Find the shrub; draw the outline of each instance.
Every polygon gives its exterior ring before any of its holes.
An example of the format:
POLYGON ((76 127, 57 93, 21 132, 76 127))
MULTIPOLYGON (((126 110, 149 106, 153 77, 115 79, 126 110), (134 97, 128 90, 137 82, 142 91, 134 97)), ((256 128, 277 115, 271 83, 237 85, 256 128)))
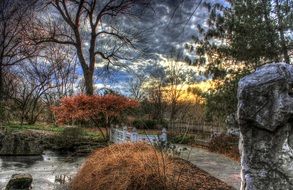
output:
POLYGON ((188 135, 178 135, 176 136, 175 136, 171 138, 171 142, 177 144, 188 144, 192 143, 192 142, 194 138, 192 136, 188 135))
POLYGON ((163 160, 170 160, 165 156, 158 158, 159 153, 153 150, 151 146, 141 143, 136 144, 130 144, 112 145, 104 149, 98 150, 90 156, 75 178, 73 180, 71 184, 72 190, 85 190, 108 189, 153 189, 155 190, 164 189, 164 183, 161 176, 164 172, 162 167, 159 166, 163 164, 163 160))
POLYGON ((182 190, 199 189, 211 190, 212 189, 219 189, 226 190, 232 187, 228 187, 220 181, 206 174, 188 162, 178 159, 173 159, 162 152, 149 145, 142 143, 131 144, 130 142, 125 144, 115 144, 105 148, 99 149, 88 158, 78 173, 71 182, 70 187, 71 190, 124 190, 157 190, 178 189, 182 190))
POLYGON ((65 97, 61 99, 61 104, 58 106, 52 107, 52 111, 53 111, 59 123, 63 123, 70 122, 74 121, 79 123, 91 121, 99 128, 102 135, 105 139, 108 139, 110 130, 110 123, 119 117, 127 110, 138 106, 138 102, 134 100, 129 99, 125 97, 116 95, 109 94, 104 96, 95 95, 93 96, 81 95, 69 97, 65 97), (105 123, 104 127, 107 129, 105 134, 100 125, 102 119, 105 123))
POLYGON ((84 134, 84 130, 82 128, 78 127, 67 127, 61 132, 60 136, 62 136, 60 137, 66 140, 77 140, 81 138, 82 138, 82 137, 84 134))
POLYGON ((227 155, 229 157, 235 160, 239 161, 240 159, 239 149, 238 146, 239 138, 234 136, 229 136, 224 134, 220 134, 212 138, 209 143, 208 149, 211 151, 216 152, 227 155))
POLYGON ((78 127, 66 127, 68 128, 64 128, 64 130, 59 134, 55 140, 54 140, 57 145, 58 143, 58 148, 56 149, 67 150, 72 150, 76 142, 79 142, 82 138, 84 134, 84 130, 82 128, 78 127))
POLYGON ((144 120, 134 120, 132 123, 133 127, 137 128, 138 129, 144 129, 145 125, 143 121, 144 120))
POLYGON ((140 129, 156 129, 157 125, 157 122, 153 120, 134 120, 133 123, 132 123, 135 128, 140 129))

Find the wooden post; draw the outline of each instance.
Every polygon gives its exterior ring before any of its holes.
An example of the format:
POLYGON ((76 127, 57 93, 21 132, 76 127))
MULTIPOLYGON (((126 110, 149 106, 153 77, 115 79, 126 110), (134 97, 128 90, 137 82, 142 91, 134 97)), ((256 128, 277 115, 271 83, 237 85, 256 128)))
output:
POLYGON ((131 142, 137 142, 138 138, 138 134, 136 129, 134 126, 131 133, 131 142))
POLYGON ((162 132, 159 139, 161 142, 167 142, 167 131, 165 127, 164 129, 163 127, 162 132))
POLYGON ((126 137, 127 133, 126 135, 127 131, 127 127, 125 125, 123 128, 123 142, 127 141, 126 140, 126 137))

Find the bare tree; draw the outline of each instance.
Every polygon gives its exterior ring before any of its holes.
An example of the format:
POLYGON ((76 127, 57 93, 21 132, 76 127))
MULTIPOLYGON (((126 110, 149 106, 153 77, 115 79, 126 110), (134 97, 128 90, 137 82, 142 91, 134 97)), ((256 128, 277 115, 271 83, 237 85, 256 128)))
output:
POLYGON ((164 118, 165 113, 166 109, 166 104, 167 104, 166 100, 164 96, 164 84, 166 77, 164 68, 161 66, 157 66, 156 68, 151 71, 150 72, 150 76, 148 76, 148 80, 146 82, 144 89, 146 96, 147 100, 146 98, 144 105, 143 105, 150 114, 151 118, 157 120, 162 121, 164 118))
POLYGON ((31 42, 27 37, 28 28, 30 27, 31 20, 34 16, 32 11, 36 2, 37 1, 26 1, 6 0, 2 0, 0 3, 0 115, 3 110, 2 103, 4 99, 4 71, 6 67, 9 67, 14 65, 19 64, 26 59, 32 57, 35 53, 37 49, 33 46, 31 42))
POLYGON ((52 93, 54 101, 52 102, 56 102, 63 97, 68 96, 74 94, 75 82, 77 78, 76 69, 76 58, 75 54, 71 52, 69 48, 65 48, 57 45, 58 46, 54 45, 49 47, 48 47, 45 53, 45 60, 48 65, 51 65, 52 69, 52 73, 51 77, 55 87, 52 93))
POLYGON ((105 0, 101 1, 97 0, 50 0, 48 4, 51 12, 52 6, 54 13, 58 14, 61 18, 50 22, 44 27, 38 28, 38 33, 42 35, 42 39, 37 39, 39 43, 44 42, 52 42, 72 46, 76 51, 79 62, 83 72, 85 86, 87 94, 92 95, 94 92, 93 83, 94 85, 94 79, 95 63, 105 61, 107 67, 121 59, 130 59, 129 53, 123 53, 123 50, 135 48, 135 42, 140 34, 129 29, 122 31, 120 23, 130 22, 130 17, 135 17, 142 12, 137 10, 136 7, 143 7, 148 6, 148 0, 105 0))
POLYGON ((178 112, 180 110, 179 99, 181 97, 182 93, 182 79, 180 75, 180 68, 177 63, 176 60, 170 59, 168 62, 167 69, 166 67, 167 77, 165 82, 166 87, 165 91, 168 101, 169 99, 168 103, 170 108, 170 113, 169 120, 172 121, 174 120, 175 116, 178 112))
POLYGON ((54 118, 50 109, 52 105, 57 104, 60 98, 67 95, 70 95, 74 92, 76 76, 75 71, 75 56, 65 49, 58 46, 49 46, 41 52, 37 57, 30 59, 19 65, 17 65, 12 69, 4 71, 4 92, 7 97, 5 102, 6 108, 10 114, 8 116, 20 119, 21 124, 26 123, 33 124, 42 117, 43 120, 48 119, 52 122, 54 118))
POLYGON ((131 77, 128 82, 127 84, 128 86, 128 90, 130 94, 130 96, 136 100, 141 101, 145 98, 145 93, 143 87, 144 83, 146 79, 144 76, 142 76, 136 75, 138 76, 131 77))
POLYGON ((184 100, 184 96, 188 94, 187 90, 188 84, 193 83, 197 80, 196 73, 193 69, 183 69, 186 67, 186 63, 182 61, 181 53, 171 52, 171 56, 161 60, 162 65, 161 68, 157 67, 157 70, 153 70, 150 75, 145 81, 144 91, 147 97, 153 107, 152 112, 155 119, 159 118, 161 119, 167 116, 170 122, 171 122, 177 119, 183 119, 187 117, 190 112, 194 107, 194 103, 191 99, 187 100, 184 100))
POLYGON ((46 110, 48 114, 48 121, 52 122, 54 119, 53 114, 50 108, 54 105, 58 104, 60 99, 65 96, 71 96, 75 91, 75 83, 77 79, 76 68, 77 63, 75 54, 71 52, 69 47, 65 48, 58 45, 49 46, 45 52, 45 60, 47 64, 52 66, 51 81, 53 88, 48 89, 44 95, 44 100, 47 106, 46 110))
POLYGON ((56 84, 53 80, 52 76, 54 71, 54 65, 50 64, 40 58, 31 59, 26 62, 25 66, 18 67, 15 72, 17 79, 17 84, 14 88, 16 92, 15 92, 13 97, 10 97, 14 100, 16 108, 19 110, 19 115, 20 119, 22 125, 25 121, 30 124, 34 124, 38 119, 40 115, 46 107, 44 100, 45 93, 51 89, 56 88, 56 84))
POLYGON ((4 69, 2 74, 3 76, 3 92, 5 99, 6 100, 2 102, 3 110, 5 110, 1 115, 2 122, 3 122, 16 119, 15 118, 15 114, 14 116, 16 110, 14 106, 14 102, 12 98, 11 100, 11 97, 14 97, 16 93, 16 90, 19 84, 18 76, 13 72, 11 68, 7 67, 5 68, 4 69))

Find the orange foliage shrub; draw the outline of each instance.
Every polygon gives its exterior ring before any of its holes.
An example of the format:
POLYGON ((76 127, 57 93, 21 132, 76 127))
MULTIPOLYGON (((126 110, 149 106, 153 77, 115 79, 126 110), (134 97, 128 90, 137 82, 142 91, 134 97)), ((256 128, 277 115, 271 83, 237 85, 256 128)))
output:
POLYGON ((109 128, 111 119, 118 116, 127 109, 136 107, 138 106, 138 102, 122 96, 108 94, 104 96, 96 95, 91 96, 85 95, 80 95, 62 98, 59 106, 52 107, 52 110, 54 113, 58 123, 63 123, 73 121, 92 121, 97 124, 102 115, 106 120, 108 126, 104 126, 109 128))
POLYGON ((188 190, 192 189, 203 190, 220 189, 224 190, 233 189, 219 180, 215 179, 188 162, 178 159, 173 159, 165 154, 157 150, 152 146, 142 143, 131 144, 130 142, 125 144, 115 144, 105 148, 99 149, 88 158, 78 173, 71 182, 70 187, 71 190, 148 190, 162 190, 173 189, 188 190))

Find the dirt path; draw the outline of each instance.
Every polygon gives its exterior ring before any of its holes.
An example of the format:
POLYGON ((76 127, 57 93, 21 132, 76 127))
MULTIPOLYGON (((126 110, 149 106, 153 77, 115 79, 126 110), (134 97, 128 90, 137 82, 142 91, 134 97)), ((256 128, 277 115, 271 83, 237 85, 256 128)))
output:
POLYGON ((222 155, 210 152, 204 149, 199 148, 195 147, 190 147, 181 145, 177 145, 175 146, 185 147, 189 148, 181 153, 181 157, 189 161, 194 164, 199 168, 209 173, 213 176, 223 181, 229 185, 233 186, 236 190, 240 189, 241 178, 240 177, 240 164, 222 155), (188 157, 189 154, 189 159, 188 157))

